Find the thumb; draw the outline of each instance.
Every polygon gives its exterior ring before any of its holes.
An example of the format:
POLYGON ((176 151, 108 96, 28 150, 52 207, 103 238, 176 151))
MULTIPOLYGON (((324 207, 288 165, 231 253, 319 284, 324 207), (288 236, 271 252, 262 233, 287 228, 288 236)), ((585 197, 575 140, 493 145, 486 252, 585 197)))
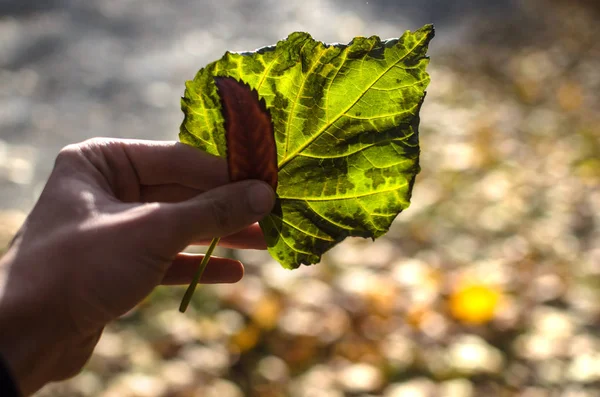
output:
POLYGON ((203 240, 226 236, 239 231, 265 217, 273 208, 275 201, 275 194, 269 185, 260 181, 248 180, 221 186, 201 194, 191 199, 181 202, 162 205, 159 209, 159 224, 153 225, 168 232, 165 243, 175 250, 173 254, 179 252, 194 241, 203 240))

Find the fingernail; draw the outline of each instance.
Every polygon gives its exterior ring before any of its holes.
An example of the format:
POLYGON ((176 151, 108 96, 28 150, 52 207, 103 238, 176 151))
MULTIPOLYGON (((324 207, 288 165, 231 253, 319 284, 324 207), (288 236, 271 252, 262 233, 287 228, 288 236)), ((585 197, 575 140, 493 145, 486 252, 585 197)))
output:
POLYGON ((270 212, 274 204, 274 195, 272 189, 267 185, 263 183, 253 183, 249 188, 249 204, 252 211, 257 214, 266 214, 270 212))

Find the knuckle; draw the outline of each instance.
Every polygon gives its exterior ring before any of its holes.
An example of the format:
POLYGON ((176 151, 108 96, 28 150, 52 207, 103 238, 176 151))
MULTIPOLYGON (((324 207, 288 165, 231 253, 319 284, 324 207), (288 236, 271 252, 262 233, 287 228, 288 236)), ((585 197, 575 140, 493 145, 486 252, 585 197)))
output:
POLYGON ((173 211, 167 211, 163 209, 163 204, 156 202, 142 204, 146 212, 147 211, 149 219, 147 223, 151 233, 160 236, 161 239, 165 239, 176 233, 179 228, 184 227, 178 217, 173 215, 173 211))
POLYGON ((67 145, 62 148, 59 152, 57 156, 57 160, 79 158, 89 152, 95 150, 100 147, 110 144, 110 140, 105 138, 91 138, 84 141, 77 143, 67 145))
POLYGON ((209 215, 212 222, 220 231, 226 231, 232 227, 232 222, 234 218, 234 210, 233 205, 229 202, 225 200, 209 200, 209 215))
POLYGON ((96 149, 105 143, 105 138, 92 138, 81 142, 67 145, 62 148, 59 152, 56 159, 56 163, 69 162, 80 160, 87 156, 96 149))
POLYGON ((57 156, 56 161, 58 163, 65 161, 71 161, 77 158, 81 155, 81 149, 79 144, 71 144, 62 148, 59 152, 57 156))
POLYGON ((93 148, 110 144, 111 140, 107 138, 97 137, 93 137, 95 138, 90 138, 77 145, 81 146, 83 148, 93 148))
POLYGON ((151 213, 149 222, 147 222, 148 227, 145 240, 149 245, 149 250, 153 253, 156 258, 164 260, 172 259, 171 255, 183 250, 189 243, 185 237, 185 231, 192 227, 193 217, 183 217, 179 215, 177 210, 170 204, 156 203, 147 203, 145 205, 151 213))
POLYGON ((105 158, 106 156, 104 149, 111 145, 112 141, 106 138, 92 138, 82 142, 68 145, 62 148, 57 155, 55 162, 55 167, 81 169, 80 166, 91 165, 102 170, 106 164, 105 158))
POLYGON ((134 204, 131 217, 126 224, 133 229, 137 228, 141 224, 145 225, 145 231, 149 232, 152 235, 168 235, 172 233, 179 227, 175 217, 173 217, 170 211, 166 211, 161 203, 157 202, 152 202, 139 205, 134 204))

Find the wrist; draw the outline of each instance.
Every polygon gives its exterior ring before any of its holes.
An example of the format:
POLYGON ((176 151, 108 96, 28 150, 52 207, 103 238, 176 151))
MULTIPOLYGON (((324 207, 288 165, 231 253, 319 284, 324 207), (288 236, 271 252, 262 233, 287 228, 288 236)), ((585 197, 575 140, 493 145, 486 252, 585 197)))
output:
POLYGON ((67 378, 75 373, 72 357, 75 346, 81 343, 79 338, 67 326, 50 300, 40 291, 36 289, 36 285, 21 274, 17 261, 17 253, 11 248, 0 260, 0 353, 7 364, 17 386, 24 396, 32 394, 48 382, 67 378))

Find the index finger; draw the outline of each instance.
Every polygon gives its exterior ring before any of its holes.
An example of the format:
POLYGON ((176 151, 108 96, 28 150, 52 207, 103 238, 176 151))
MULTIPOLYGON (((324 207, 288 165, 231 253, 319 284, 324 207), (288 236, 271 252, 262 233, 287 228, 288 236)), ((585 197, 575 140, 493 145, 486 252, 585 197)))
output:
POLYGON ((89 149, 86 153, 96 153, 100 155, 99 160, 95 164, 113 181, 113 185, 124 186, 132 183, 131 176, 136 179, 137 184, 149 186, 176 184, 204 191, 229 183, 226 159, 211 155, 199 149, 174 141, 159 141, 124 139, 95 138, 82 143, 81 147, 89 149))
POLYGON ((119 142, 125 151, 137 173, 141 185, 177 184, 205 191, 229 182, 227 165, 224 159, 209 154, 199 149, 174 141, 123 140, 119 142))

